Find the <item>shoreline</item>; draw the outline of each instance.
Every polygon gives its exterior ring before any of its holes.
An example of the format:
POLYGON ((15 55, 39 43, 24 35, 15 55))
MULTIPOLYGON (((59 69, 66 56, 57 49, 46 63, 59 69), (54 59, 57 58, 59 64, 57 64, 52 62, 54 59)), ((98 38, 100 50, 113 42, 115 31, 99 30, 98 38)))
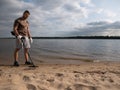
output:
POLYGON ((0 68, 0 81, 1 87, 0 85, 0 90, 41 90, 119 90, 120 86, 120 62, 88 62, 86 63, 82 63, 77 65, 73 64, 38 64, 36 65, 40 67, 35 68, 29 67, 25 65, 20 65, 19 67, 15 67, 10 65, 1 65, 0 68))
MULTIPOLYGON (((120 63, 120 61, 109 61, 105 60, 107 61, 103 60, 105 61, 97 60, 87 59, 83 59, 77 60, 79 59, 74 60, 62 59, 58 60, 60 59, 56 60, 58 59, 54 60, 50 59, 51 60, 47 59, 44 61, 43 59, 41 60, 32 60, 35 65, 43 65, 41 64, 46 65, 79 65, 83 64, 96 63, 120 63)), ((0 66, 13 66, 14 60, 8 61, 9 60, 5 61, 2 61, 0 58, 1 64, 0 62, 0 66)), ((24 66, 25 60, 20 60, 18 61, 20 66, 24 66)))

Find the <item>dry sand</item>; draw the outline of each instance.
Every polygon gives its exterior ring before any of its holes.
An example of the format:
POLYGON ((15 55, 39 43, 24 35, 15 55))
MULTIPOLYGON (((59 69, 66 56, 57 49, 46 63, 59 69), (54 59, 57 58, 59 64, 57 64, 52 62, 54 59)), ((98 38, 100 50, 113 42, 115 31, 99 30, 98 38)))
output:
POLYGON ((22 65, 18 67, 0 65, 0 90, 120 90, 120 62, 101 62, 97 63, 97 62, 95 63, 82 63, 78 65, 67 65, 49 64, 39 64, 37 68, 27 67, 29 66, 22 65))

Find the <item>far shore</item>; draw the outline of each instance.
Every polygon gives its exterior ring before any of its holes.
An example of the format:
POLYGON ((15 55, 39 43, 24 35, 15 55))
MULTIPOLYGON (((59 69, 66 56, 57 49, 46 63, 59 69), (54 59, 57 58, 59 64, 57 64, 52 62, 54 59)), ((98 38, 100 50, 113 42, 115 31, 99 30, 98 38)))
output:
MULTIPOLYGON (((31 37, 34 39, 120 39, 120 36, 62 36, 58 37, 60 36, 57 36, 53 37, 31 37)), ((15 39, 15 37, 1 37, 0 39, 15 39)))

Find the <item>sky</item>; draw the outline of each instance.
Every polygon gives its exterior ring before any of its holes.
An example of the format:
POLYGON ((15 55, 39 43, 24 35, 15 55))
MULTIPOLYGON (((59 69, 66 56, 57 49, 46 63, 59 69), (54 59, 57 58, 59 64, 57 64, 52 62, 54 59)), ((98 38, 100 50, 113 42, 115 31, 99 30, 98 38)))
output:
POLYGON ((30 16, 28 19, 30 26, 30 31, 33 37, 47 37, 62 36, 60 37, 67 36, 114 36, 120 36, 120 0, 0 0, 0 37, 12 37, 10 33, 13 29, 13 26, 14 20, 22 16, 22 15, 25 10, 29 10, 30 12, 30 16))

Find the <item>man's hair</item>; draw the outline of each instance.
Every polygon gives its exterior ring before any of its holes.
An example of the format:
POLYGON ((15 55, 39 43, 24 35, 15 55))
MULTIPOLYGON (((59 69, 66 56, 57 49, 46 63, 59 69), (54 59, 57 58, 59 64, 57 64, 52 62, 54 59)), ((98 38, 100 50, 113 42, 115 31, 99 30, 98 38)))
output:
POLYGON ((31 13, 27 10, 25 10, 23 14, 27 13, 29 14, 31 13))

